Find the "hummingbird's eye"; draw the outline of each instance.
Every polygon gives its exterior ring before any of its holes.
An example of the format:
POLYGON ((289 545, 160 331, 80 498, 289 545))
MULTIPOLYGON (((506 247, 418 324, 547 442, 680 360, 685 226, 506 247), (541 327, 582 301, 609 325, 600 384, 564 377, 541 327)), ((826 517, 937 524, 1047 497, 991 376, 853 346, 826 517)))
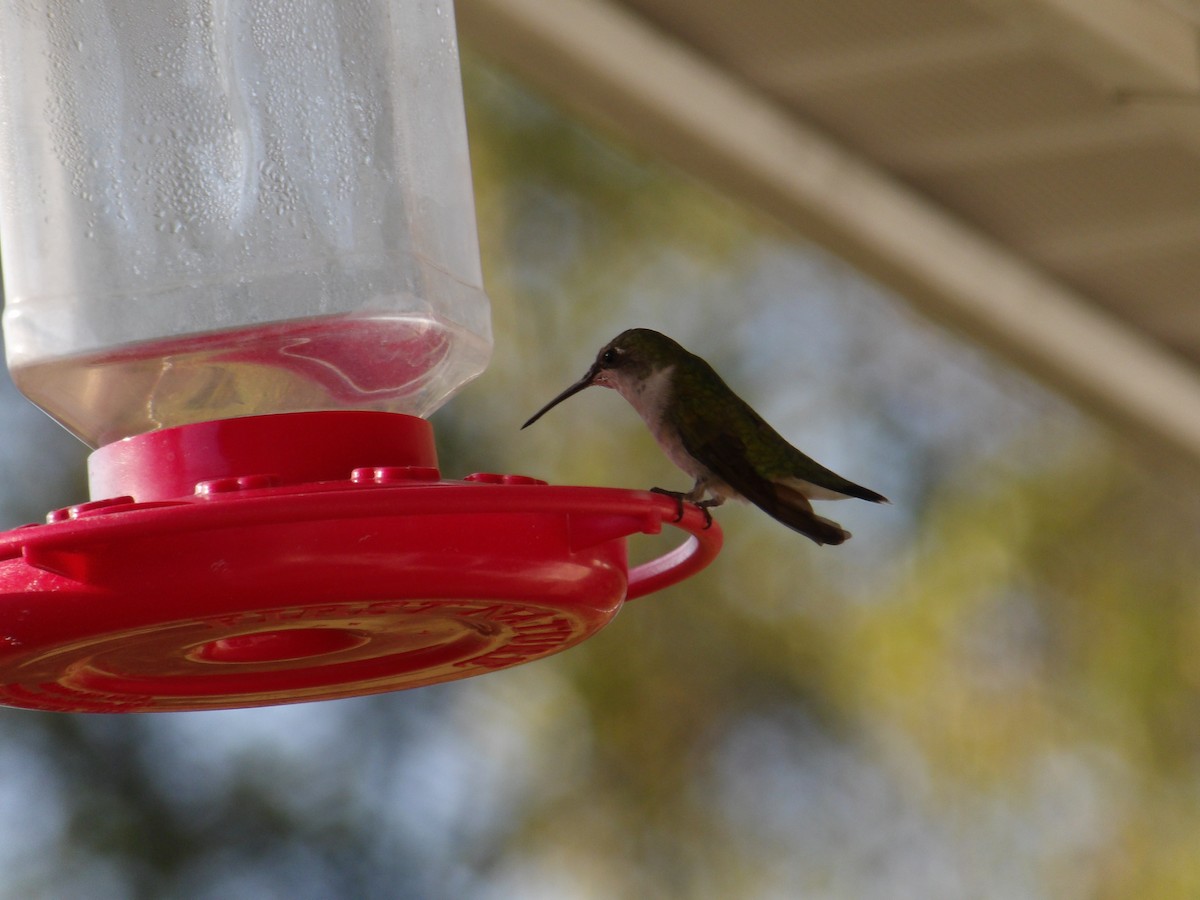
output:
POLYGON ((612 366, 618 361, 618 352, 614 349, 610 348, 603 353, 601 357, 601 363, 606 366, 612 366))

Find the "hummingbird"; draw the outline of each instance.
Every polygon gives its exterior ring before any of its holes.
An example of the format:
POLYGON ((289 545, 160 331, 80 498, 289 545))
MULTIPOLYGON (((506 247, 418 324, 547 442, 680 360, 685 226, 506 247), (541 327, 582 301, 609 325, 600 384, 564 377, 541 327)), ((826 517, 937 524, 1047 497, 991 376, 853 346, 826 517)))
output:
POLYGON ((749 501, 780 522, 820 544, 841 544, 852 536, 837 523, 815 514, 810 501, 855 498, 877 503, 889 502, 884 496, 837 475, 792 446, 726 384, 705 360, 693 354, 670 338, 652 329, 638 328, 626 330, 601 348, 586 374, 544 406, 520 427, 526 428, 564 400, 594 384, 617 390, 637 411, 668 458, 696 481, 686 493, 654 487, 651 491, 676 498, 681 519, 685 500, 699 506, 711 526, 711 510, 730 498, 749 501))

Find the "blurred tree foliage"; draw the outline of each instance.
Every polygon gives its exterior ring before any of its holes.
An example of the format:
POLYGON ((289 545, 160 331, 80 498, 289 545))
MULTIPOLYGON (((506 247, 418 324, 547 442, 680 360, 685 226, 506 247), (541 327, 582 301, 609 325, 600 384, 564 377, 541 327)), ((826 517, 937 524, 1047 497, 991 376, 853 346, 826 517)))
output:
MULTIPOLYGON (((525 471, 559 483, 686 486, 619 398, 597 389, 572 400, 525 433, 518 423, 584 370, 598 346, 626 326, 659 327, 706 357, 777 426, 820 460, 893 497, 887 509, 847 501, 830 512, 857 535, 843 548, 817 548, 748 508, 722 507, 727 549, 705 573, 664 593, 634 602, 598 637, 554 659, 456 684, 356 700, 249 711, 143 716, 0 715, 2 897, 448 897, 1179 898, 1200 897, 1200 622, 1195 478, 1170 479, 1096 424, 1014 372, 923 322, 846 267, 695 185, 599 138, 469 55, 465 71, 481 237, 498 344, 492 367, 435 416, 444 472, 525 471)), ((0 510, 12 525, 81 496, 80 484, 55 481, 46 459, 69 471, 83 456, 67 437, 38 431, 36 440, 10 441, 0 510)), ((12 432, 44 427, 3 397, 12 432)), ((637 558, 668 547, 671 535, 634 543, 637 558)))

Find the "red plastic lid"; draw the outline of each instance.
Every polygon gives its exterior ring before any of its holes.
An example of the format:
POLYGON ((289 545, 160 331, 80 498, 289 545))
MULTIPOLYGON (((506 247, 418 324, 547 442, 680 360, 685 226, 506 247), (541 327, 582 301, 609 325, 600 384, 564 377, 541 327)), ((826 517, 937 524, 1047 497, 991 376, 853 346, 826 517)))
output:
POLYGON ((609 622, 625 601, 677 582, 707 565, 721 547, 721 532, 690 505, 677 524, 674 500, 644 491, 552 486, 527 476, 478 474, 457 482, 440 480, 429 424, 419 418, 374 412, 319 412, 231 419, 152 432, 102 447, 89 459, 93 501, 50 513, 47 523, 0 533, 0 703, 43 710, 113 712, 213 709, 335 698, 434 684, 538 659, 577 644, 609 622), (628 570, 625 537, 659 532, 666 521, 692 534, 686 542, 659 560, 628 570))

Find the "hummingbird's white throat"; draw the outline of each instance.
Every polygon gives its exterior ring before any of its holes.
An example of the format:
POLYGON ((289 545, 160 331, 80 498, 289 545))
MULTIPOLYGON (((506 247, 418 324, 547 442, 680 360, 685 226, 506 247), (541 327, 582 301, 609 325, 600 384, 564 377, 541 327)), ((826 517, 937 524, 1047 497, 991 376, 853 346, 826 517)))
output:
POLYGON ((667 403, 671 400, 673 364, 656 370, 644 378, 640 378, 632 373, 616 372, 610 374, 612 385, 625 400, 630 403, 652 430, 657 430, 667 403))

